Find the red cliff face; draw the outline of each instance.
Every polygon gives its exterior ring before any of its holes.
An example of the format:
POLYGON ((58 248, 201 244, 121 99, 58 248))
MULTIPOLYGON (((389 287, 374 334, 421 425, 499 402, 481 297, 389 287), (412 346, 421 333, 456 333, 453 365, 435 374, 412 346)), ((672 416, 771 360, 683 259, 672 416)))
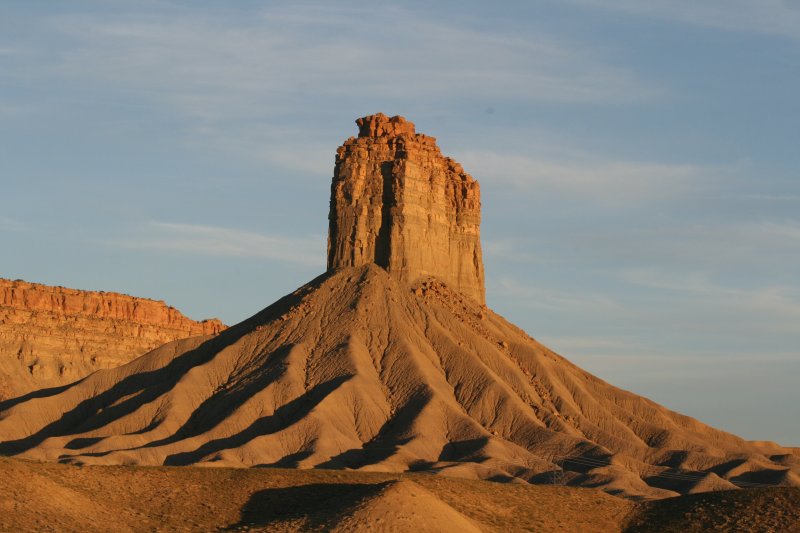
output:
POLYGON ((77 380, 95 370, 123 364, 164 343, 185 337, 216 334, 226 327, 218 320, 193 321, 163 302, 114 293, 87 291, 0 279, 0 399, 24 393, 37 388, 53 386, 77 380))
POLYGON ((480 241, 480 185, 455 161, 442 155, 433 137, 415 133, 414 125, 400 116, 388 117, 380 113, 358 119, 359 137, 349 139, 338 149, 332 186, 329 218, 328 269, 375 263, 383 267, 394 277, 407 283, 426 277, 436 277, 480 303, 485 301, 484 274, 480 241))

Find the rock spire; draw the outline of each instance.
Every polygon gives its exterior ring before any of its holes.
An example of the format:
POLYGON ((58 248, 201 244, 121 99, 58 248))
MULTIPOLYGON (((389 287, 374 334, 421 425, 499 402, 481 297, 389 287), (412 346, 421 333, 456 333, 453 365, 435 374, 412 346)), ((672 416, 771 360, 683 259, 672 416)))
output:
POLYGON ((485 301, 484 274, 480 241, 480 186, 456 161, 441 154, 434 138, 415 132, 414 124, 399 116, 389 117, 379 113, 358 119, 359 136, 350 138, 338 149, 331 191, 328 248, 328 270, 371 263, 378 264, 399 280, 409 283, 424 277, 434 276, 480 303, 485 301))

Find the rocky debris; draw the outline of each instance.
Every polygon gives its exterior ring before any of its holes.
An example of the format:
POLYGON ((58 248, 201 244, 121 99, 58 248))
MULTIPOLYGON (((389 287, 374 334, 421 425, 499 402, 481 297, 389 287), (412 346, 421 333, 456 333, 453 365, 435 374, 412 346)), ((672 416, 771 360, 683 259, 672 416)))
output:
POLYGON ((480 185, 455 161, 442 155, 433 137, 415 133, 414 125, 401 116, 390 117, 379 113, 358 119, 359 137, 349 139, 338 149, 331 191, 328 250, 328 269, 334 269, 376 263, 402 282, 412 283, 419 278, 433 276, 481 303, 485 300, 484 277, 480 239, 480 185))
POLYGON ((402 135, 415 135, 415 127, 413 123, 400 116, 388 117, 381 113, 357 119, 356 123, 359 127, 359 137, 374 137, 389 136, 394 137, 402 135))
POLYGON ((77 380, 95 370, 121 365, 167 342, 182 338, 215 334, 225 329, 225 325, 215 319, 200 321, 191 320, 174 308, 162 302, 110 292, 85 291, 0 278, 0 399, 21 394, 37 388, 58 385, 77 380))

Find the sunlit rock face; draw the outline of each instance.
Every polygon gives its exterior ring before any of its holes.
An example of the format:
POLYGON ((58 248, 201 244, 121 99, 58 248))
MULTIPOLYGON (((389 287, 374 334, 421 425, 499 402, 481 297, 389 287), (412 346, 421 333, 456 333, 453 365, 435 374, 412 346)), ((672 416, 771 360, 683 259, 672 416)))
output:
POLYGON ((441 154, 434 138, 415 132, 414 124, 399 116, 388 117, 380 113, 358 119, 359 136, 350 138, 338 149, 331 192, 328 250, 328 268, 333 269, 375 263, 387 270, 394 277, 409 284, 422 277, 435 277, 480 303, 485 302, 484 273, 480 240, 480 186, 456 161, 441 154))
POLYGON ((37 389, 70 383, 96 370, 121 365, 167 342, 188 337, 217 334, 226 327, 218 320, 193 321, 163 302, 116 293, 78 290, 0 278, 0 400, 37 389))

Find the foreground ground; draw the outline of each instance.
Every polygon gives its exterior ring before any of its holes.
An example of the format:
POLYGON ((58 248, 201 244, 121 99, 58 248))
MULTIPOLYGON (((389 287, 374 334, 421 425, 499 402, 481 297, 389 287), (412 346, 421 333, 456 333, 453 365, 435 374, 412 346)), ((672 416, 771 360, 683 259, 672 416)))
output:
POLYGON ((318 470, 205 468, 188 467, 127 467, 71 466, 0 458, 0 531, 212 531, 216 530, 309 531, 317 530, 366 531, 602 531, 800 531, 800 489, 782 488, 711 493, 637 504, 592 489, 500 483, 449 478, 424 474, 391 474, 318 470))

